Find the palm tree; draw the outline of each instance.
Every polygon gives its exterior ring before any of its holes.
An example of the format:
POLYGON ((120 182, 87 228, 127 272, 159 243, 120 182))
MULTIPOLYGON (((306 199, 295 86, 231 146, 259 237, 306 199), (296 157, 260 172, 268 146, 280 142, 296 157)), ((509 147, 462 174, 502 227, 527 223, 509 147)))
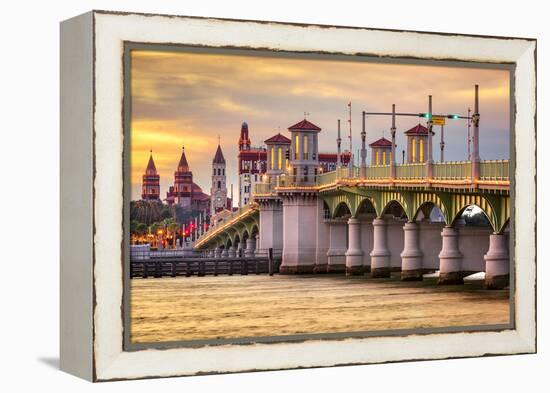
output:
POLYGON ((173 245, 174 249, 176 248, 176 244, 177 232, 179 229, 179 224, 174 221, 168 224, 167 228, 170 232, 172 234, 173 240, 173 245))

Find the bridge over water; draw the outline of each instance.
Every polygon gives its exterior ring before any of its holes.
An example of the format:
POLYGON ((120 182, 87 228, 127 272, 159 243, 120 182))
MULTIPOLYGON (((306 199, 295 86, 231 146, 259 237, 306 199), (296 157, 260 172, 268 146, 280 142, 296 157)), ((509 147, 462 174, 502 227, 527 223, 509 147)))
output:
POLYGON ((369 273, 374 277, 387 277, 393 271, 401 271, 402 280, 421 280, 424 273, 439 271, 439 284, 460 284, 465 276, 478 272, 485 272, 486 285, 490 288, 501 288, 508 285, 509 273, 508 232, 510 213, 510 181, 508 160, 480 161, 375 165, 348 168, 341 167, 334 171, 313 176, 279 174, 256 186, 252 203, 234 213, 200 237, 194 247, 208 251, 211 257, 235 256, 242 250, 247 256, 271 248, 282 253, 280 272, 284 274, 338 272, 352 275, 369 273), (461 218, 464 211, 473 204, 482 210, 491 225, 486 227, 466 225, 461 218))

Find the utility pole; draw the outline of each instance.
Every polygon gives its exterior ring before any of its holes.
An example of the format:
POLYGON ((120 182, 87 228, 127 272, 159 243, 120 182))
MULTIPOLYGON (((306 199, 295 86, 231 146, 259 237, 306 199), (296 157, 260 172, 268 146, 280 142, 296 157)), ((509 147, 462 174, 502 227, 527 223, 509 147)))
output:
POLYGON ((353 177, 353 170, 354 158, 352 144, 352 130, 351 109, 351 100, 348 104, 349 112, 349 116, 348 120, 349 126, 349 141, 350 153, 351 155, 348 167, 349 169, 349 177, 353 177))
POLYGON ((440 151, 440 162, 444 162, 444 149, 445 145, 444 138, 444 127, 445 126, 441 125, 441 132, 440 151))
POLYGON ((361 140, 362 142, 360 155, 361 159, 360 170, 360 178, 364 179, 365 177, 366 179, 366 154, 367 156, 366 147, 366 114, 364 110, 362 113, 362 123, 361 140))
MULTIPOLYGON (((468 156, 468 161, 472 160, 471 159, 471 134, 470 129, 471 123, 472 122, 468 121, 467 126, 467 140, 468 146, 467 145, 468 156)), ((469 119, 471 114, 471 110, 469 107, 468 109, 468 117, 469 119)))
POLYGON ((396 145, 395 141, 396 129, 396 119, 395 104, 392 104, 392 126, 390 130, 391 134, 391 152, 390 173, 390 178, 394 179, 395 177, 396 162, 395 153, 395 149, 396 145))
POLYGON ((342 163, 341 160, 341 122, 338 118, 337 125, 337 168, 340 168, 342 163))
POLYGON ((433 125, 432 116, 432 97, 433 96, 429 95, 429 100, 428 106, 429 108, 427 125, 428 123, 428 141, 427 145, 428 153, 428 157, 426 163, 426 173, 427 179, 431 179, 433 175, 433 167, 432 144, 432 129, 433 125))
POLYGON ((480 118, 479 111, 479 87, 476 83, 475 88, 475 101, 474 112, 471 120, 473 124, 473 146, 472 169, 472 181, 476 181, 479 177, 479 164, 480 160, 479 151, 479 122, 480 118))

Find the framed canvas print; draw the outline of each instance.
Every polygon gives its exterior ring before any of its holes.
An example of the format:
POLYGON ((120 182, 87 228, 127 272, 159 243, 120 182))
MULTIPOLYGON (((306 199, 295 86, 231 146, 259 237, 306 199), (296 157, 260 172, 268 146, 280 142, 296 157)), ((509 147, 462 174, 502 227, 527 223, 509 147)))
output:
POLYGON ((536 211, 536 40, 419 32, 93 11, 61 23, 61 369, 92 381, 220 373, 527 353, 536 352, 536 260, 535 245, 536 211))

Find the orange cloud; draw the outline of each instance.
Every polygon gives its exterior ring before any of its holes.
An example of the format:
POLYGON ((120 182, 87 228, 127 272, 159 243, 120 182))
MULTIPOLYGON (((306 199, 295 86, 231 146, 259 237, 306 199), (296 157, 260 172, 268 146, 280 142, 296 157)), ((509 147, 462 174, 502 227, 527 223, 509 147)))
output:
MULTIPOLYGON (((335 151, 337 118, 347 127, 347 103, 352 100, 352 124, 354 149, 360 145, 361 111, 389 111, 394 103, 398 110, 416 113, 427 111, 427 95, 433 95, 434 112, 466 114, 468 107, 473 107, 473 84, 480 84, 482 127, 480 136, 482 158, 509 158, 509 71, 490 69, 372 63, 354 58, 347 61, 340 58, 303 58, 277 54, 232 52, 210 53, 196 49, 191 51, 132 50, 131 86, 132 92, 131 158, 132 198, 139 198, 141 178, 152 148, 155 161, 160 174, 163 195, 173 180, 173 173, 179 160, 183 144, 196 183, 209 193, 211 164, 219 136, 227 162, 228 184, 238 184, 236 155, 240 126, 243 121, 248 122, 253 145, 262 145, 262 141, 302 119, 305 111, 311 114, 307 117, 322 128, 319 143, 321 151, 335 151)), ((446 157, 451 160, 465 159, 466 150, 466 121, 454 121, 446 126, 446 157)), ((367 120, 367 141, 371 142, 383 135, 389 136, 389 118, 370 116, 367 120)), ((402 132, 420 121, 414 118, 398 118, 398 151, 406 144, 402 132)))

